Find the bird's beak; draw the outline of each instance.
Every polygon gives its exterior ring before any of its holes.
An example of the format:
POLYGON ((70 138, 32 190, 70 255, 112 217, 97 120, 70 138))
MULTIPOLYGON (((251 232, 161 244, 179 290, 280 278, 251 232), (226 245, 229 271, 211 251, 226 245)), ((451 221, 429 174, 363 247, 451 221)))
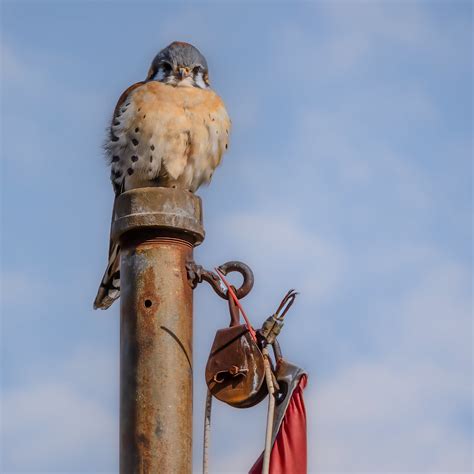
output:
POLYGON ((179 69, 179 73, 180 79, 183 79, 190 76, 191 74, 191 72, 189 68, 185 67, 180 67, 179 69))

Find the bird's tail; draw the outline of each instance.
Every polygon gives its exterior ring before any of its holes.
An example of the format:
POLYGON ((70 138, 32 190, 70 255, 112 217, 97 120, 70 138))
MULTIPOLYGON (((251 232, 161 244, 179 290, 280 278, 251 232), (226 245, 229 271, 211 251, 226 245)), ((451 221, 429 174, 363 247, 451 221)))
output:
POLYGON ((118 243, 111 243, 111 252, 110 252, 108 265, 103 277, 94 302, 94 309, 106 309, 110 307, 115 300, 119 298, 120 294, 120 248, 118 243))
MULTIPOLYGON (((114 242, 111 238, 109 246, 109 259, 108 264, 97 293, 94 303, 94 309, 106 309, 110 307, 115 300, 119 298, 120 294, 120 247, 118 242, 114 242)), ((112 224, 115 216, 115 200, 112 215, 112 224)))

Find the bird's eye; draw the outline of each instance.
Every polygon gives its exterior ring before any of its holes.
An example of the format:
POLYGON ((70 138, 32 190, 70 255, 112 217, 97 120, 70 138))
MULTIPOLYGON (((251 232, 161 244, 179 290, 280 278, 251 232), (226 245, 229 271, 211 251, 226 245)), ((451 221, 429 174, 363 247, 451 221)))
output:
POLYGON ((201 67, 199 66, 197 66, 193 68, 193 73, 194 75, 198 74, 201 70, 201 67))
POLYGON ((167 62, 163 62, 161 65, 161 67, 165 73, 170 72, 171 70, 171 65, 168 63, 167 62))

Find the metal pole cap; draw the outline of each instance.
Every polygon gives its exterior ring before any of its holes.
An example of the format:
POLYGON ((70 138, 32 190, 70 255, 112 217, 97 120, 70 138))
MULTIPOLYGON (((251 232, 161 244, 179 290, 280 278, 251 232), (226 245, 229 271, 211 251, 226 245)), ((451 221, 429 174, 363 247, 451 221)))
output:
POLYGON ((202 221, 202 202, 200 198, 188 191, 174 188, 155 187, 139 188, 127 191, 116 198, 114 218, 112 226, 112 239, 118 241, 125 232, 147 229, 158 229, 167 230, 176 233, 182 233, 190 237, 195 245, 199 245, 204 239, 205 234, 202 221))

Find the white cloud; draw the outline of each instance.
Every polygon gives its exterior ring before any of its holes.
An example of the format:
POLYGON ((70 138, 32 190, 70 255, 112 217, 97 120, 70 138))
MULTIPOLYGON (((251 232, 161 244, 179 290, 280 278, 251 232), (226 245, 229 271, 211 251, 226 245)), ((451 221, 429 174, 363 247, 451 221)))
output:
POLYGON ((26 367, 27 374, 23 382, 3 391, 1 402, 2 424, 2 472, 114 472, 118 456, 118 413, 117 408, 118 376, 112 353, 108 353, 88 345, 74 351, 65 360, 60 360, 56 366, 26 367))
POLYGON ((117 431, 116 417, 88 397, 79 395, 76 391, 60 382, 24 387, 7 392, 2 401, 3 421, 3 438, 4 468, 8 471, 25 471, 38 472, 56 470, 60 472, 77 472, 78 465, 84 470, 96 472, 109 461, 109 456, 113 453, 117 431))
POLYGON ((272 285, 291 281, 294 286, 309 295, 314 303, 319 300, 330 296, 339 283, 344 262, 342 251, 335 242, 331 242, 319 235, 309 232, 307 226, 301 223, 291 212, 280 208, 281 214, 273 214, 257 210, 244 214, 236 214, 229 216, 223 227, 229 233, 225 241, 232 241, 247 249, 247 257, 254 267, 263 273, 272 275, 272 285), (312 267, 324 270, 313 272, 307 272, 312 267), (291 273, 290 278, 286 272, 291 273))
POLYGON ((51 285, 47 279, 41 277, 33 271, 25 271, 15 270, 7 271, 5 270, 0 273, 0 300, 3 306, 19 306, 33 304, 39 299, 51 294, 53 290, 51 285))
POLYGON ((374 67, 378 54, 382 52, 381 45, 413 54, 418 54, 422 60, 434 63, 441 63, 466 60, 469 53, 468 46, 459 49, 459 34, 465 34, 469 25, 443 23, 441 32, 441 24, 436 24, 429 11, 421 1, 402 2, 344 1, 321 2, 314 8, 313 15, 321 18, 325 33, 320 42, 316 44, 311 40, 312 32, 299 24, 289 22, 287 26, 278 32, 276 39, 279 48, 292 57, 296 64, 303 64, 307 76, 318 77, 322 74, 327 77, 342 77, 368 66, 374 67))
POLYGON ((449 371, 460 372, 467 378, 472 355, 472 332, 468 330, 472 328, 472 292, 470 285, 472 274, 464 265, 448 261, 442 261, 427 268, 426 273, 417 286, 407 293, 400 305, 399 311, 403 338, 400 351, 416 353, 422 351, 424 356, 445 367, 450 367, 449 371))
POLYGON ((420 366, 395 367, 384 361, 357 364, 335 375, 329 382, 321 384, 307 393, 308 411, 311 421, 310 436, 311 450, 310 464, 316 472, 450 472, 472 472, 469 438, 444 420, 457 401, 456 396, 463 387, 464 383, 444 370, 420 366), (433 405, 432 399, 440 397, 451 397, 452 402, 443 406, 433 405))
POLYGON ((20 59, 13 51, 12 49, 3 42, 0 45, 1 67, 1 71, 2 77, 4 81, 13 81, 24 80, 28 75, 28 70, 26 66, 20 59))
POLYGON ((328 378, 312 385, 307 393, 310 421, 311 464, 317 472, 390 472, 445 473, 472 472, 469 411, 471 406, 472 388, 470 382, 471 353, 469 272, 463 266, 445 260, 439 254, 422 265, 422 276, 414 287, 408 289, 395 304, 393 300, 379 301, 377 306, 381 321, 368 336, 380 341, 376 357, 347 359, 344 366, 328 378))
POLYGON ((0 54, 1 58, 0 65, 0 70, 4 87, 3 94, 14 88, 21 88, 24 95, 38 95, 43 94, 47 85, 47 73, 35 64, 31 64, 26 58, 27 56, 18 48, 12 47, 13 43, 9 43, 2 39, 0 46, 0 54))

